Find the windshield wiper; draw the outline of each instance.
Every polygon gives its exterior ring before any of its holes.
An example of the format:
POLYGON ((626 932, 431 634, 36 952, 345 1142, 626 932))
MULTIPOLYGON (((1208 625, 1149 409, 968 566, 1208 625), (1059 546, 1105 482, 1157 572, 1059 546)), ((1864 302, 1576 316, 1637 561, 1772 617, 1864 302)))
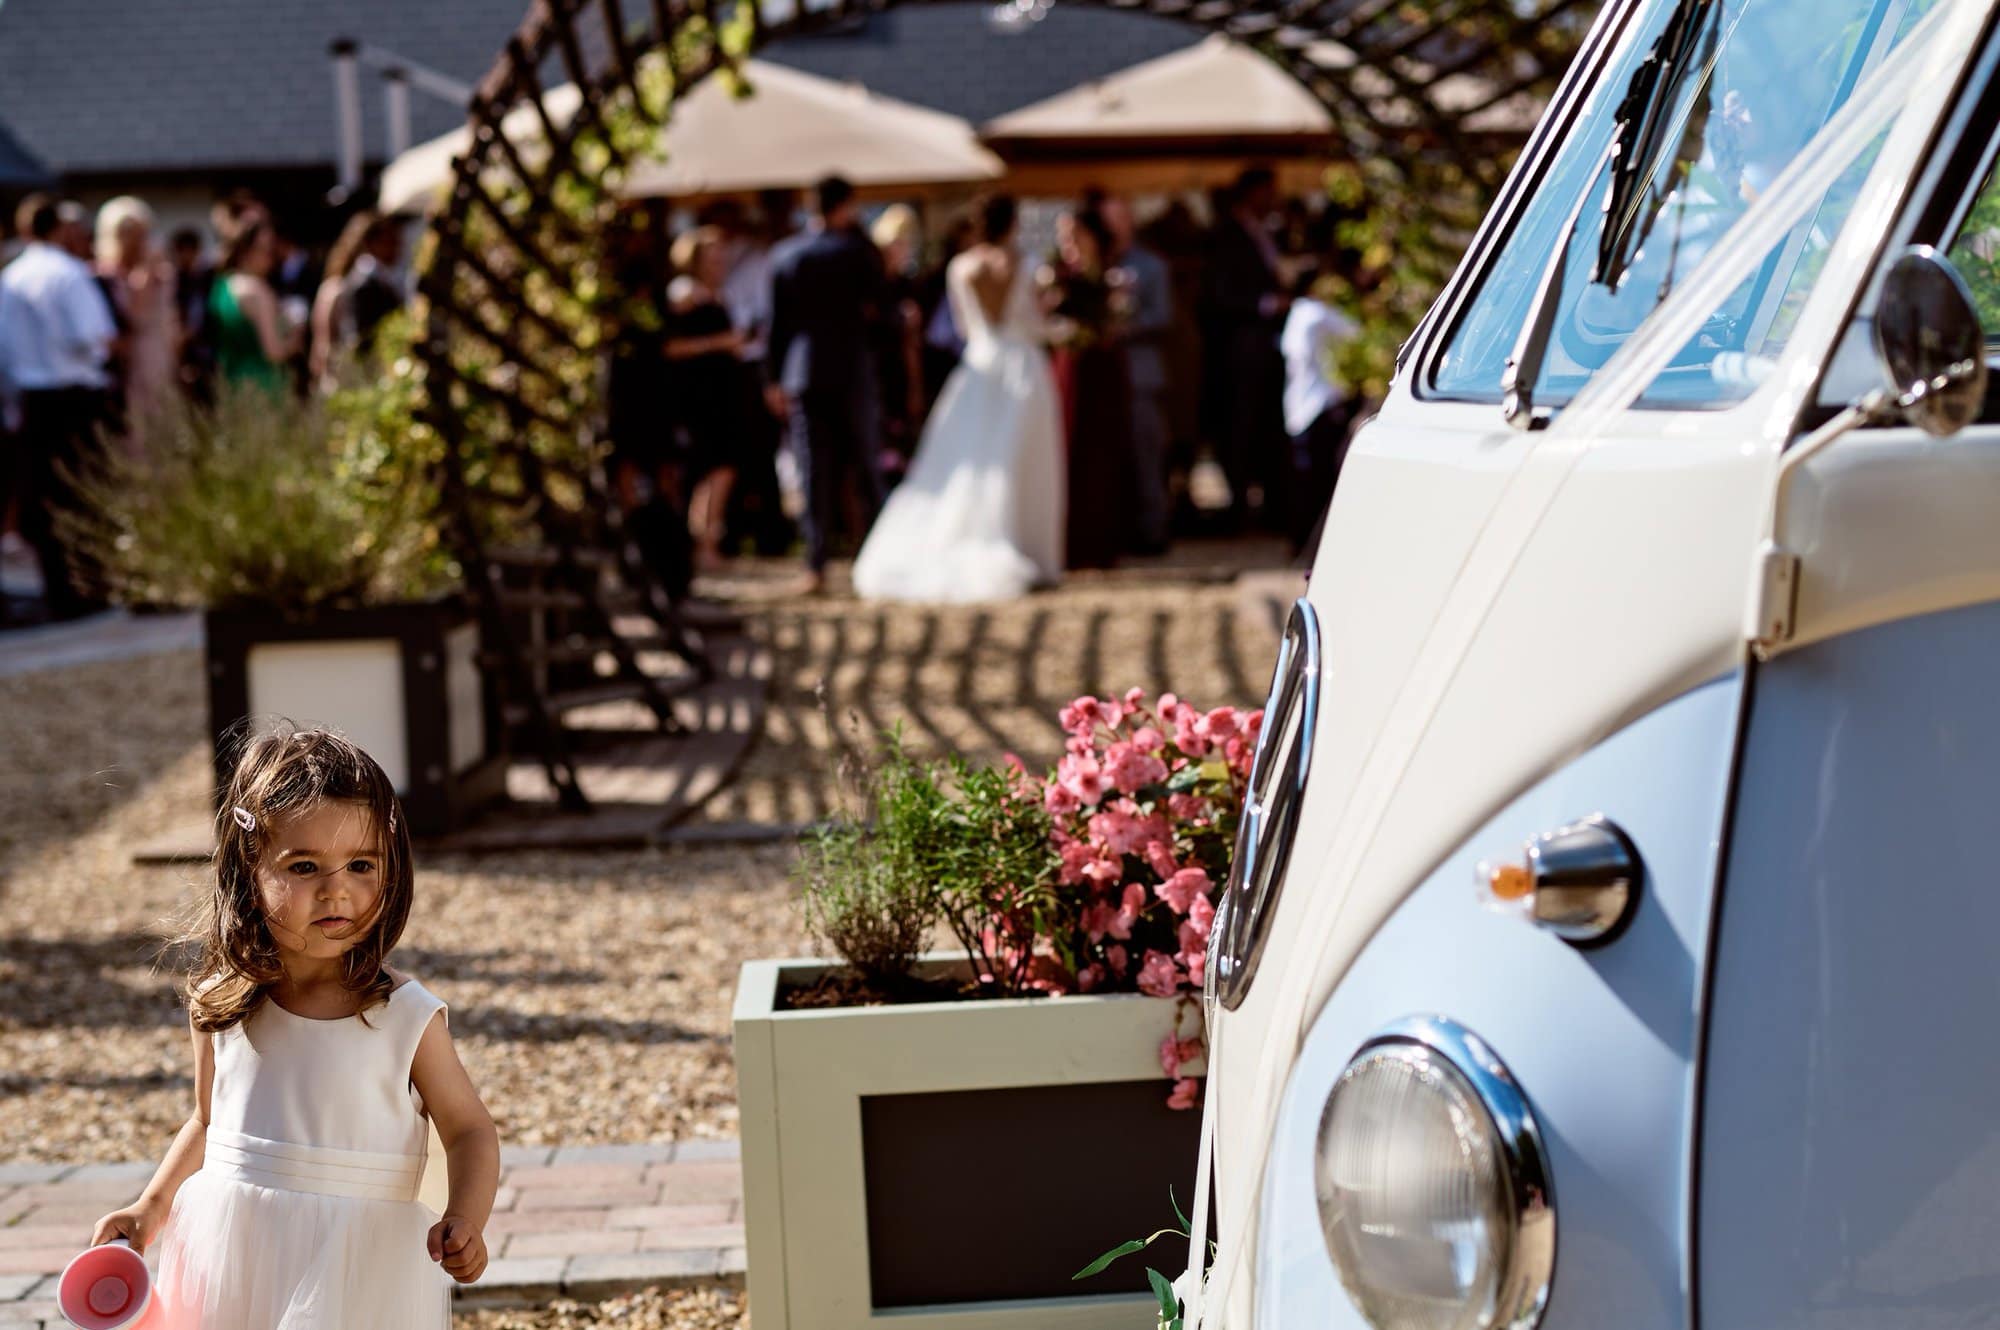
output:
MULTIPOLYGON (((1712 57, 1720 29, 1722 0, 1690 0, 1677 9, 1633 79, 1614 116, 1622 138, 1632 144, 1613 177, 1594 280, 1614 289, 1648 234, 1659 209, 1641 207, 1640 190, 1652 173, 1647 167, 1659 161, 1676 89, 1699 48, 1702 64, 1712 57)), ((1704 105, 1692 112, 1686 134, 1705 137, 1708 108, 1704 105)), ((1690 161, 1700 154, 1681 154, 1690 161)), ((1653 193, 1663 197, 1666 185, 1653 193)))
POLYGON ((1550 413, 1534 409, 1533 398, 1564 287, 1568 259, 1585 207, 1608 167, 1612 173, 1598 255, 1590 281, 1614 288, 1651 226, 1651 212, 1644 213, 1644 227, 1636 203, 1648 164, 1656 159, 1677 85, 1705 35, 1707 52, 1712 54, 1722 8, 1721 0, 1682 0, 1633 76, 1614 113, 1614 130, 1604 154, 1566 220, 1561 239, 1536 288, 1527 317, 1502 374, 1502 413, 1508 424, 1521 431, 1546 427, 1550 413))

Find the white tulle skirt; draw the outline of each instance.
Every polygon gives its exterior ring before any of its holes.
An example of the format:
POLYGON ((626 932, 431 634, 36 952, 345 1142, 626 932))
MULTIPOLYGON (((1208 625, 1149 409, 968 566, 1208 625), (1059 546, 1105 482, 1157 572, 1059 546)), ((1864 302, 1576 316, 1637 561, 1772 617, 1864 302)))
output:
POLYGON ((1064 561, 1065 473, 1060 407, 1045 352, 1024 340, 1001 338, 976 341, 947 382, 930 417, 906 478, 893 492, 858 555, 852 576, 856 593, 863 598, 927 602, 970 602, 1005 599, 1059 580, 1064 561))
POLYGON ((419 1202, 317 1194, 260 1186, 205 1168, 181 1186, 158 1246, 159 1268, 147 1330, 448 1330, 450 1319, 449 1279, 428 1256, 425 1241, 436 1216, 419 1202))

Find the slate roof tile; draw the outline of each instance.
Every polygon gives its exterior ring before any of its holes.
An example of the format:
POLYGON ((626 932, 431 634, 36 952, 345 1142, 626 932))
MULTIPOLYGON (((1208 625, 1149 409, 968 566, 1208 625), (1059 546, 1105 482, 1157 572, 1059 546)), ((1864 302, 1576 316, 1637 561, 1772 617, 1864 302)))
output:
MULTIPOLYGON (((527 7, 523 0, 0 0, 0 119, 19 141, 12 150, 69 175, 326 165, 335 155, 334 87, 326 49, 336 36, 352 36, 472 84, 485 74, 527 7)), ((782 40, 760 54, 821 76, 857 81, 880 93, 980 121, 1186 45, 1200 36, 1196 29, 1168 20, 1061 4, 1043 20, 1016 35, 994 32, 983 3, 909 6, 876 14, 841 32, 782 40)), ((378 163, 387 148, 380 79, 364 66, 361 83, 365 156, 378 163)), ((415 90, 411 98, 414 141, 444 133, 463 121, 461 110, 415 90)), ((0 131, 0 181, 12 158, 0 131)), ((586 53, 601 48, 602 32, 584 33, 586 53)), ((551 84, 562 79, 559 62, 544 73, 551 84)), ((646 6, 627 4, 628 17, 646 6)))

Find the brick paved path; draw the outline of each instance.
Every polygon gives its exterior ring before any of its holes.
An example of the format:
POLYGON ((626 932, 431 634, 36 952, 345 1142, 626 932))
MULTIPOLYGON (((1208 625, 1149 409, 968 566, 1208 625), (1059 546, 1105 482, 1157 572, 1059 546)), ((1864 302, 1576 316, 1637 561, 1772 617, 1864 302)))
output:
MULTIPOLYGON (((541 1303, 560 1294, 592 1298, 641 1287, 717 1280, 740 1281, 745 1266, 738 1146, 732 1141, 564 1148, 506 1147, 496 1209, 485 1233, 493 1260, 479 1285, 458 1290, 462 1303, 541 1303)), ((0 1327, 62 1326, 53 1301, 56 1274, 87 1241, 96 1217, 131 1200, 153 1170, 154 1164, 79 1165, 0 1164, 0 1327)))

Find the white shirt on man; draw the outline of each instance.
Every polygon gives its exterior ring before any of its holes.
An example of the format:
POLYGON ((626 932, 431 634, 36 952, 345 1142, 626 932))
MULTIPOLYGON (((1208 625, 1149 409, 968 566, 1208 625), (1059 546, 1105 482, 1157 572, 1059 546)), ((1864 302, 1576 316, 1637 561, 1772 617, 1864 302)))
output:
POLYGON ((771 247, 740 240, 731 246, 726 278, 719 294, 731 317, 732 326, 752 340, 741 353, 745 360, 761 360, 764 355, 764 341, 771 320, 771 247))
POLYGON ((89 268, 76 258, 45 242, 33 242, 0 273, 0 381, 21 392, 71 388, 101 389, 110 386, 106 366, 116 329, 110 306, 89 268))
POLYGON ((1283 400, 1285 426, 1290 436, 1303 436, 1322 413, 1346 400, 1346 392, 1331 376, 1333 349, 1355 335, 1359 328, 1348 316, 1316 299, 1302 297, 1292 303, 1279 341, 1286 372, 1283 400))

